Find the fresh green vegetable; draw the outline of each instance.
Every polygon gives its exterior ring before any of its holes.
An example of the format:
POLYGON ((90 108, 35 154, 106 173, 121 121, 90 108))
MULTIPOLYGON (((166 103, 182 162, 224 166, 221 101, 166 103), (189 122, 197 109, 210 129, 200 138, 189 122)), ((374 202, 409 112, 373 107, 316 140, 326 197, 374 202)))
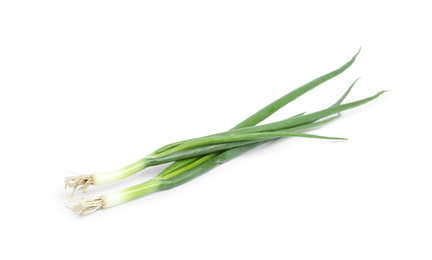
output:
MULTIPOLYGON (((219 146, 220 150, 215 147, 201 147, 196 151, 191 151, 180 154, 172 154, 179 150, 175 149, 170 152, 167 151, 179 145, 184 145, 183 148, 186 146, 185 142, 192 142, 196 140, 192 139, 167 145, 160 148, 148 156, 118 170, 107 172, 99 172, 88 175, 80 175, 68 177, 65 181, 66 187, 70 187, 74 190, 82 190, 84 193, 88 187, 92 185, 98 186, 108 184, 125 178, 143 170, 148 167, 156 164, 156 162, 163 163, 169 162, 166 160, 157 160, 155 158, 165 156, 169 156, 174 160, 181 160, 174 163, 161 172, 161 176, 171 171, 180 169, 198 160, 198 155, 203 155, 219 151, 223 151, 224 146, 219 146), (151 158, 155 159, 151 162, 151 158)), ((287 104, 304 94, 330 79, 342 73, 352 65, 356 59, 361 49, 353 56, 353 58, 341 67, 314 80, 294 90, 273 102, 243 121, 234 127, 231 131, 242 128, 253 126, 261 122, 287 104)), ((250 128, 245 133, 253 133, 250 128)), ((221 136, 231 134, 222 133, 221 136)), ((276 130, 267 130, 271 132, 276 130)), ((277 128, 280 130, 285 128, 277 128)), ((298 115, 300 118, 302 115, 298 115)))
POLYGON ((96 173, 84 178, 67 179, 67 185, 74 188, 81 187, 84 191, 90 185, 100 185, 117 181, 133 174, 147 167, 177 160, 181 160, 170 165, 156 177, 144 183, 116 192, 109 193, 95 199, 87 198, 72 198, 69 204, 71 209, 82 214, 86 214, 98 209, 112 207, 156 191, 175 187, 198 176, 220 164, 229 160, 245 152, 269 141, 288 136, 327 139, 345 140, 343 138, 327 137, 302 133, 299 132, 326 124, 339 117, 341 112, 362 105, 375 99, 385 91, 380 92, 373 96, 353 102, 341 104, 357 81, 357 79, 337 102, 328 108, 310 114, 302 113, 278 122, 255 126, 287 104, 324 82, 338 75, 350 67, 357 57, 358 52, 350 61, 340 68, 314 80, 280 98, 245 120, 229 131, 202 137, 182 141, 170 144, 160 148, 148 156, 115 172, 96 173), (338 115, 327 119, 323 119, 334 114, 338 115))

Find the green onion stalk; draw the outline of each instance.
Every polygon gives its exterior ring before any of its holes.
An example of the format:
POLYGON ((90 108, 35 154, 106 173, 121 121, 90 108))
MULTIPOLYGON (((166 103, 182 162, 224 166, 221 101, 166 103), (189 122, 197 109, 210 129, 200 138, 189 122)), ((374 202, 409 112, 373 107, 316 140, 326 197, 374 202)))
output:
MULTIPOLYGON (((147 156, 118 170, 106 172, 98 172, 90 174, 70 176, 65 179, 65 188, 69 187, 73 189, 73 195, 76 190, 80 190, 84 192, 92 185, 99 186, 115 182, 137 173, 148 167, 175 161, 175 162, 164 170, 161 174, 163 175, 175 170, 178 170, 190 164, 195 165, 206 160, 199 157, 209 154, 215 156, 218 152, 249 144, 258 142, 263 140, 249 136, 249 139, 242 141, 229 142, 219 139, 213 139, 214 145, 204 145, 199 143, 199 140, 194 139, 174 143, 164 146, 147 156)), ((353 64, 359 54, 360 50, 348 62, 339 68, 316 79, 294 90, 278 99, 246 119, 227 132, 218 135, 225 136, 229 135, 233 138, 240 138, 232 136, 240 134, 231 131, 247 127, 253 127, 292 101, 323 83, 335 77, 343 72, 353 64)), ((246 133, 253 133, 253 129, 249 128, 246 133)), ((212 157, 208 155, 207 159, 212 157)), ((278 130, 284 129, 280 127, 278 130)))
POLYGON ((326 124, 339 117, 341 112, 362 105, 375 99, 383 93, 383 91, 373 96, 357 101, 345 104, 341 104, 356 82, 356 80, 338 101, 328 108, 309 114, 300 114, 278 122, 257 126, 256 125, 287 104, 324 82, 338 75, 347 69, 356 59, 358 52, 351 60, 339 69, 320 77, 289 93, 256 113, 229 131, 199 138, 192 139, 170 144, 159 149, 150 155, 133 164, 122 168, 118 174, 107 173, 93 174, 87 177, 87 182, 81 184, 81 189, 85 190, 89 182, 95 185, 101 185, 125 178, 149 166, 164 163, 171 161, 176 161, 154 178, 141 184, 119 191, 106 194, 96 198, 72 198, 67 206, 81 214, 87 214, 101 208, 106 208, 118 205, 156 191, 172 188, 188 181, 221 164, 266 142, 287 136, 338 140, 347 140, 343 138, 312 135, 299 132, 326 124), (338 114, 328 119, 323 118, 338 114), (103 176, 101 181, 98 176, 103 176))

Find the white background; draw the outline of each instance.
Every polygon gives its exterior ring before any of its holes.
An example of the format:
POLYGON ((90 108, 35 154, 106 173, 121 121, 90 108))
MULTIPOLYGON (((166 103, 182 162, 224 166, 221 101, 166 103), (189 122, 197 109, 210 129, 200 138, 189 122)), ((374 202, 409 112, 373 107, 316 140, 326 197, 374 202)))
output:
MULTIPOLYGON (((432 259, 432 182, 430 162, 431 62, 430 9, 424 1, 223 1, 0 1, 0 142, 2 259, 158 259, 432 259), (65 208, 64 203, 71 192, 62 188, 68 170, 81 173, 114 170, 138 159, 167 143, 226 130, 272 101, 299 86, 342 65, 352 57, 361 45, 362 51, 356 62, 349 70, 281 110, 265 122, 271 122, 305 111, 311 112, 334 103, 356 77, 362 77, 346 101, 352 101, 372 95, 381 90, 392 90, 375 101, 344 114, 341 119, 309 133, 350 138, 345 142, 289 138, 260 147, 177 188, 153 194, 122 205, 81 217, 65 208)), ((87 196, 96 196, 140 183, 157 174, 164 167, 154 167, 118 183, 104 187, 90 188, 87 196)))

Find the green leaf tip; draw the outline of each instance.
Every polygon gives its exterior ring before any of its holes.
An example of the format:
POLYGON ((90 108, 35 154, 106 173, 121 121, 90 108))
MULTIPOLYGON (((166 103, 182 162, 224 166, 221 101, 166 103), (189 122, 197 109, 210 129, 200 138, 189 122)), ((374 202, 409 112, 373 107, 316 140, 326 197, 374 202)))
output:
POLYGON ((352 61, 356 61, 355 60, 360 53, 362 48, 360 47, 356 54, 353 56, 352 61))
POLYGON ((390 92, 390 90, 385 90, 381 91, 374 96, 374 98, 376 98, 380 96, 381 95, 386 92, 390 92))
POLYGON ((357 56, 361 51, 362 47, 360 46, 358 51, 355 56, 357 56))
POLYGON ((332 105, 335 106, 340 105, 345 99, 352 89, 356 83, 360 78, 360 77, 356 79, 347 90, 339 100, 334 104, 332 105))

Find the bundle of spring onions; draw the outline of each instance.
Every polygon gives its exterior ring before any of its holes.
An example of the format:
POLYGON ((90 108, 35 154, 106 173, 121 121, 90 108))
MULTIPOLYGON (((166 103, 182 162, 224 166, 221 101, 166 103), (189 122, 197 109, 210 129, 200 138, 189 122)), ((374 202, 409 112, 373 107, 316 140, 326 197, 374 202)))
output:
POLYGON ((109 172, 99 172, 88 175, 79 175, 65 178, 65 186, 73 189, 72 196, 77 190, 85 193, 89 186, 99 186, 115 182, 137 173, 148 167, 173 162, 159 174, 155 177, 141 184, 119 191, 106 194, 96 198, 81 197, 71 197, 66 205, 74 211, 82 215, 90 213, 100 208, 113 207, 156 191, 172 188, 184 183, 235 157, 267 142, 284 137, 297 137, 340 140, 345 140, 344 138, 330 137, 301 133, 306 130, 326 124, 340 117, 342 111, 354 108, 373 100, 386 91, 382 91, 370 97, 350 103, 342 104, 357 80, 353 83, 337 102, 327 108, 316 112, 299 114, 273 123, 258 125, 262 121, 292 101, 326 81, 342 73, 352 65, 360 51, 358 51, 352 59, 341 67, 310 82, 294 90, 273 102, 240 123, 228 131, 202 137, 172 143, 159 148, 149 155, 137 161, 118 170, 109 172))

